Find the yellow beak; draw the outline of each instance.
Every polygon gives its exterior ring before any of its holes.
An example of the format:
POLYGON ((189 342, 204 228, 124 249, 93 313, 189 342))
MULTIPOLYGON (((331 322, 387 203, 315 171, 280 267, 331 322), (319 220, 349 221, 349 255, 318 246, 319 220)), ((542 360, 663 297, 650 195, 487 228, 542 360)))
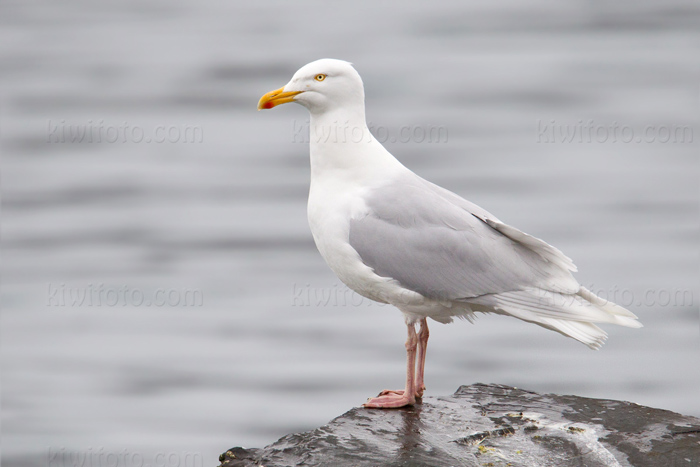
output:
POLYGON ((257 109, 259 110, 266 109, 270 109, 278 105, 291 102, 293 101, 295 96, 303 92, 304 91, 297 91, 283 92, 284 87, 279 89, 271 91, 262 96, 259 101, 257 109))

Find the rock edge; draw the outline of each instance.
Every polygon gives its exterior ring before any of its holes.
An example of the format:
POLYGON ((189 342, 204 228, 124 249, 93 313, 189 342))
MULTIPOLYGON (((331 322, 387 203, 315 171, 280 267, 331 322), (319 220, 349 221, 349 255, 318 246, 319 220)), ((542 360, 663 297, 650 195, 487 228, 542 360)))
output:
POLYGON ((355 408, 312 431, 288 435, 262 449, 231 448, 220 456, 221 467, 275 466, 415 466, 610 467, 700 467, 700 419, 626 402, 551 394, 541 394, 503 385, 474 384, 460 387, 452 396, 423 398, 423 403, 412 407, 390 410, 355 408))

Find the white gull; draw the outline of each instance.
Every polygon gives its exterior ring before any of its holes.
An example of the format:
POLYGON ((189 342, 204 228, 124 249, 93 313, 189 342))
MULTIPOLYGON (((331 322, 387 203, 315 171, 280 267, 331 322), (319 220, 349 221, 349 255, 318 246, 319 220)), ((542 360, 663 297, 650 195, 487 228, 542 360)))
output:
POLYGON ((593 323, 609 323, 636 328, 641 327, 634 314, 593 294, 578 283, 571 273, 577 269, 570 259, 554 247, 502 222, 490 213, 453 193, 423 179, 405 167, 372 136, 366 124, 363 81, 349 62, 322 58, 299 69, 284 87, 266 94, 259 100, 258 109, 268 109, 287 102, 298 102, 310 111, 310 139, 311 183, 308 204, 308 220, 317 248, 329 266, 348 287, 366 298, 396 306, 404 315, 408 330, 406 386, 404 390, 386 390, 365 402, 364 407, 391 408, 414 404, 424 393, 424 369, 428 335, 427 317, 446 324, 458 317, 472 321, 476 312, 509 315, 563 334, 598 350, 607 334, 593 323))

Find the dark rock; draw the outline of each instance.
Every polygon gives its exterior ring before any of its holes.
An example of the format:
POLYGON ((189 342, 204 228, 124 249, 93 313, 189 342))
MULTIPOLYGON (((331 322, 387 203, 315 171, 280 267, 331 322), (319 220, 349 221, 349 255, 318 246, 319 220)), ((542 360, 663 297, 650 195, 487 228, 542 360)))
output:
POLYGON ((324 426, 310 432, 288 435, 262 449, 233 448, 220 456, 222 467, 261 466, 408 466, 617 467, 700 467, 700 419, 626 402, 530 392, 508 386, 476 384, 461 387, 450 397, 424 398, 423 403, 409 408, 389 410, 355 408, 324 426))

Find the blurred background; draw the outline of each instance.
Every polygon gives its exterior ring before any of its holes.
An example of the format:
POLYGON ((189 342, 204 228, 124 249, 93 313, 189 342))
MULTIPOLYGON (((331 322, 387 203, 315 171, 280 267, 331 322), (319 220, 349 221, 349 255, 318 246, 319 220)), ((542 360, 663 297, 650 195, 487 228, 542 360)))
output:
POLYGON ((578 263, 580 283, 635 312, 646 327, 639 330, 606 326, 611 339, 598 353, 550 331, 513 319, 485 315, 474 324, 433 325, 426 372, 429 397, 450 394, 462 383, 502 383, 537 391, 626 400, 700 417, 698 281, 700 111, 700 6, 695 2, 498 1, 494 2, 292 2, 157 1, 1 1, 2 283, 2 465, 33 466, 214 466, 220 453, 232 446, 262 447, 290 432, 316 428, 382 390, 403 386, 405 328, 398 310, 359 299, 338 282, 316 251, 305 219, 309 177, 307 112, 294 104, 256 113, 259 96, 286 83, 298 67, 326 56, 353 62, 365 81, 368 119, 390 151, 410 169, 486 208, 504 221, 557 246, 578 263))

